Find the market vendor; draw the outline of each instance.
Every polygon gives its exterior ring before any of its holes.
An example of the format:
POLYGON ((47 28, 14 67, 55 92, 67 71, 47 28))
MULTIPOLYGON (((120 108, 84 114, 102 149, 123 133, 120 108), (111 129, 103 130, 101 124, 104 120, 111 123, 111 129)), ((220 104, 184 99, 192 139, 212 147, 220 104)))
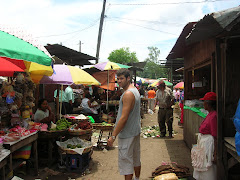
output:
POLYGON ((38 108, 35 114, 34 115, 34 120, 35 122, 46 123, 55 122, 55 117, 51 110, 50 105, 49 107, 48 103, 46 99, 40 99, 38 102, 38 108))
POLYGON ((217 168, 216 164, 217 148, 217 122, 216 101, 216 93, 212 92, 207 92, 204 97, 200 99, 204 101, 203 106, 204 104, 204 109, 208 111, 209 112, 208 114, 201 124, 199 128, 200 135, 199 133, 198 138, 198 147, 195 149, 193 146, 191 158, 192 156, 192 163, 194 168, 193 177, 198 180, 203 179, 213 179, 213 180, 217 179, 217 168), (204 150, 203 152, 199 152, 199 148, 203 148, 204 150), (198 167, 199 164, 202 164, 201 167, 198 167))
POLYGON ((81 105, 83 109, 82 112, 91 116, 94 118, 95 122, 99 122, 99 117, 97 109, 97 107, 100 105, 96 104, 92 104, 91 101, 91 95, 89 93, 85 94, 84 92, 83 97, 81 105))

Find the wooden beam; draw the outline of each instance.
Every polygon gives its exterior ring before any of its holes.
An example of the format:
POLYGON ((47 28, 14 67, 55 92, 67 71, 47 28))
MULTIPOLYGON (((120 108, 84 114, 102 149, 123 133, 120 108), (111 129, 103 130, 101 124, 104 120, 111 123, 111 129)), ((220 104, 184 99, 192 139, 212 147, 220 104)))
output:
POLYGON ((217 137, 217 178, 218 180, 222 180, 227 179, 227 172, 225 172, 225 169, 223 163, 223 121, 224 118, 223 113, 223 86, 222 69, 223 64, 221 56, 221 50, 220 46, 221 40, 217 38, 216 41, 216 83, 217 103, 217 107, 218 121, 217 130, 218 128, 217 137))

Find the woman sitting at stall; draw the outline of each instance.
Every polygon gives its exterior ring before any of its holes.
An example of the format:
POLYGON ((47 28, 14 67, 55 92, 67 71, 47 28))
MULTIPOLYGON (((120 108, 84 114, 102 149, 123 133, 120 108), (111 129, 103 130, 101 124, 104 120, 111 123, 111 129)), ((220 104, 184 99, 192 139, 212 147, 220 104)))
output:
POLYGON ((49 123, 52 121, 53 122, 55 122, 55 117, 51 110, 51 108, 50 108, 46 99, 40 99, 38 102, 38 108, 35 114, 34 115, 34 120, 35 122, 46 123, 48 124, 49 123))
POLYGON ((99 121, 99 117, 98 112, 96 108, 97 107, 100 105, 96 104, 92 104, 91 101, 91 95, 87 93, 87 94, 84 93, 81 105, 83 109, 82 112, 85 114, 87 114, 93 117, 96 123, 97 122, 99 121))
POLYGON ((217 147, 217 122, 216 101, 216 94, 213 92, 207 92, 204 97, 199 100, 204 100, 204 109, 208 111, 209 113, 201 124, 199 128, 199 130, 198 141, 197 146, 193 147, 191 152, 192 162, 194 168, 193 177, 197 180, 202 180, 209 179, 213 180, 217 179, 216 165, 217 147))

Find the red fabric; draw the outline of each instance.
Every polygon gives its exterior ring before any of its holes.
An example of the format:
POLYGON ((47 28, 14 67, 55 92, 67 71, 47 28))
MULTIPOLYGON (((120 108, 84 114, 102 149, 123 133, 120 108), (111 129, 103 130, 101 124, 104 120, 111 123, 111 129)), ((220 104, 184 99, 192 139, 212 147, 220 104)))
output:
POLYGON ((214 137, 217 137, 217 112, 215 111, 211 111, 213 112, 210 112, 201 124, 199 130, 200 133, 205 134, 210 134, 214 137))
POLYGON ((181 118, 180 123, 183 124, 184 120, 183 121, 184 117, 184 107, 183 103, 179 103, 181 111, 181 118))
POLYGON ((211 100, 216 101, 216 93, 212 92, 209 92, 205 94, 203 98, 200 98, 200 100, 211 100))
POLYGON ((4 57, 0 57, 0 65, 1 63, 0 70, 0 76, 5 76, 12 77, 14 73, 14 72, 18 71, 16 72, 24 72, 25 66, 23 61, 21 60, 16 60, 4 57))
POLYGON ((153 90, 149 90, 148 93, 148 98, 152 98, 151 99, 155 97, 156 96, 156 92, 153 90))

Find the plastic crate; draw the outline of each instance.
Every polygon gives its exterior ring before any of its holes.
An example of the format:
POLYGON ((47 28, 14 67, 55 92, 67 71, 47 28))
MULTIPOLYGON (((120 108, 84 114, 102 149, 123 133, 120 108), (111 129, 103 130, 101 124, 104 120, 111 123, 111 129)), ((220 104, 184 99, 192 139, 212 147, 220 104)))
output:
POLYGON ((79 154, 66 154, 66 158, 65 162, 67 170, 70 172, 74 172, 83 173, 89 166, 90 156, 90 152, 86 153, 85 153, 81 155, 79 154))

